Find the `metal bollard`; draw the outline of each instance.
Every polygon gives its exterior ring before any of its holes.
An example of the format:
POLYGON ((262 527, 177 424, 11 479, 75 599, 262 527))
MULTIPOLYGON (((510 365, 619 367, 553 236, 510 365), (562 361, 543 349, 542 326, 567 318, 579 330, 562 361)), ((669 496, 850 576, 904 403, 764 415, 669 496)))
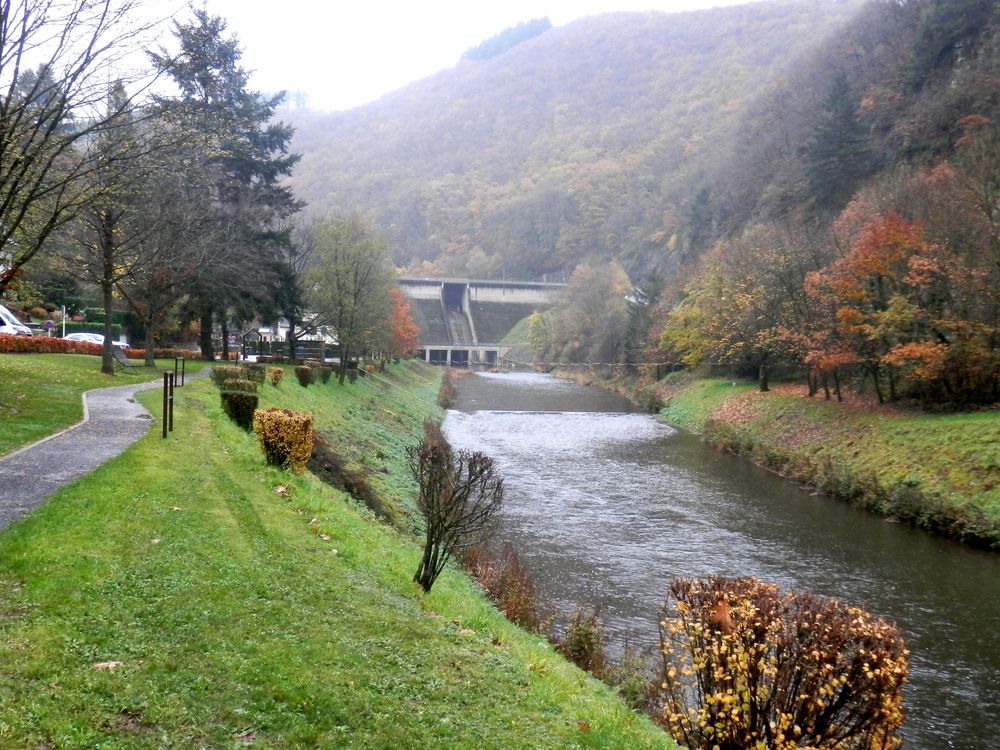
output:
POLYGON ((175 387, 183 387, 185 382, 186 358, 180 357, 175 357, 174 377, 175 383, 175 387))
POLYGON ((166 440, 168 429, 168 392, 169 374, 164 372, 163 379, 162 412, 162 437, 166 440))

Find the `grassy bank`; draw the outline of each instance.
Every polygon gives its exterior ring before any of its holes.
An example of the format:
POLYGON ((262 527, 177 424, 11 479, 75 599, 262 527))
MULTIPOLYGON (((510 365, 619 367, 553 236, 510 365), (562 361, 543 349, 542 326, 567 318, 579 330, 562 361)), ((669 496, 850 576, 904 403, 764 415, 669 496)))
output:
POLYGON ((877 512, 965 542, 1000 549, 1000 411, 934 415, 879 406, 868 400, 850 398, 844 403, 806 397, 804 386, 779 386, 760 394, 753 385, 714 380, 696 380, 659 390, 668 405, 661 412, 670 423, 700 434, 717 447, 743 454, 763 466, 841 498, 856 502, 877 512))
MULTIPOLYGON (((78 354, 0 354, 0 456, 78 422, 83 416, 81 395, 91 389, 149 381, 157 377, 158 372, 142 367, 124 369, 112 377, 100 372, 100 357, 78 354)), ((187 372, 191 374, 201 369, 205 363, 192 359, 187 362, 187 372)), ((157 364, 172 371, 174 360, 161 360, 157 364)))
MULTIPOLYGON (((201 380, 179 391, 174 433, 164 442, 155 430, 120 457, 51 499, 34 514, 0 534, 0 746, 5 748, 298 747, 400 748, 673 747, 668 738, 601 685, 556 655, 543 640, 514 628, 493 609, 464 575, 448 569, 428 596, 410 582, 420 553, 410 534, 375 520, 370 511, 308 474, 296 477, 266 466, 253 438, 225 419, 211 384, 201 380)), ((363 377, 356 384, 299 386, 289 371, 279 389, 262 385, 262 403, 313 412, 318 428, 347 460, 369 468, 371 479, 403 515, 413 493, 399 448, 416 440, 423 416, 435 413, 436 372, 398 366, 384 382, 363 377)), ((155 413, 156 394, 141 396, 155 413)))

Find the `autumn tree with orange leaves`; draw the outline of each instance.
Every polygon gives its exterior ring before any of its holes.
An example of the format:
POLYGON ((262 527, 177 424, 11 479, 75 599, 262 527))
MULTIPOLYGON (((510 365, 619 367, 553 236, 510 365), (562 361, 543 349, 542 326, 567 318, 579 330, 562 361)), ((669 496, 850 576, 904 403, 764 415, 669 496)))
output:
POLYGON ((402 292, 398 287, 393 287, 390 292, 392 303, 388 324, 387 355, 393 359, 412 357, 417 351, 419 344, 420 329, 413 319, 410 306, 402 292))
POLYGON ((806 277, 805 287, 817 310, 827 316, 826 327, 821 318, 816 329, 826 334, 817 337, 806 361, 818 367, 858 363, 871 379, 879 401, 907 396, 961 402, 978 400, 996 386, 996 354, 991 342, 995 334, 984 322, 969 318, 970 307, 976 298, 981 274, 970 268, 944 244, 928 240, 923 222, 907 220, 894 211, 886 211, 858 223, 855 216, 864 209, 856 202, 841 215, 837 225, 851 234, 848 252, 827 267, 806 277))

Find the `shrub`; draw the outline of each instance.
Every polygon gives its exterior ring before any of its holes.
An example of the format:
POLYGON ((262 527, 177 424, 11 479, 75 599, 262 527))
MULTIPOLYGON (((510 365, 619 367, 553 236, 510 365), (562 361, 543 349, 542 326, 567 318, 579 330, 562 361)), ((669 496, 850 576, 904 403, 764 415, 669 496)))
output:
POLYGON ((598 618, 599 613, 596 609, 586 615, 581 609, 575 609, 571 615, 565 634, 560 638, 556 638, 557 650, 584 670, 598 677, 602 677, 605 669, 605 658, 603 628, 598 618))
POLYGON ((331 376, 333 371, 333 368, 327 365, 321 365, 318 369, 320 374, 321 382, 325 384, 329 382, 331 376))
POLYGON ((268 376, 272 385, 278 387, 283 377, 284 372, 283 368, 277 367, 271 367, 267 369, 268 376))
POLYGON ((216 365, 212 367, 210 376, 212 381, 217 387, 221 389, 225 381, 235 379, 244 380, 245 376, 243 368, 239 366, 216 365))
POLYGON ((224 393, 238 393, 257 394, 257 384, 253 381, 249 379, 239 378, 230 378, 223 382, 220 389, 224 393))
POLYGON ((268 464, 284 468, 294 473, 302 473, 311 455, 313 443, 313 416, 282 409, 272 408, 254 411, 252 426, 263 450, 268 464))
POLYGON ((230 378, 223 382, 220 389, 220 396, 223 410, 229 417, 241 427, 248 431, 252 429, 253 417, 258 404, 257 389, 257 384, 248 379, 230 378))
POLYGON ((636 710, 649 710, 653 686, 651 681, 652 673, 650 661, 643 653, 637 650, 626 640, 620 657, 614 661, 607 664, 601 679, 617 691, 627 705, 636 710))
POLYGON ((313 369, 307 365, 299 365, 294 368, 295 375, 299 383, 302 387, 307 387, 314 379, 313 369))
POLYGON ((263 384, 266 373, 264 366, 257 363, 249 363, 243 366, 247 378, 258 385, 263 384))
POLYGON ((235 391, 222 391, 220 395, 223 409, 230 419, 248 432, 252 429, 254 416, 259 400, 255 392, 251 393, 235 391))
POLYGON ((428 592, 450 558, 483 541, 491 530, 503 499, 503 480, 493 460, 481 452, 453 451, 444 438, 439 425, 429 421, 425 423, 425 436, 420 444, 407 449, 409 467, 419 489, 416 504, 422 519, 425 537, 423 555, 413 580, 428 592))
POLYGON ((542 609, 534 583, 528 571, 524 568, 514 547, 508 541, 498 556, 493 556, 480 547, 471 548, 464 557, 463 564, 469 572, 485 590, 489 597, 508 620, 532 632, 542 632, 550 622, 542 609))
POLYGON ((661 719, 678 742, 690 748, 766 748, 807 747, 819 750, 887 750, 900 747, 902 689, 907 670, 907 651, 896 627, 857 608, 809 594, 782 594, 776 586, 751 579, 710 578, 705 580, 677 579, 672 583, 660 624, 661 663, 656 696, 661 705, 661 719))
POLYGON ((450 369, 446 369, 443 375, 437 398, 438 405, 446 409, 450 408, 454 403, 457 395, 453 380, 452 374, 450 369))

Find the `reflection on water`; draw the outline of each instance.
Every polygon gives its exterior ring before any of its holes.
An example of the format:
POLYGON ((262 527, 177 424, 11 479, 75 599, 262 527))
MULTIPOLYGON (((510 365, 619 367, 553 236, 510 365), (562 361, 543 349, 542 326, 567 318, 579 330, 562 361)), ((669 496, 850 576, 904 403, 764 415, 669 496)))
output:
POLYGON ((670 578, 676 576, 757 576, 793 590, 804 590, 853 602, 900 624, 912 653, 905 733, 910 748, 1000 748, 1000 557, 966 549, 803 490, 736 457, 719 453, 644 414, 632 413, 620 397, 540 375, 491 375, 469 377, 458 382, 458 411, 450 411, 444 427, 454 447, 482 450, 495 458, 503 470, 507 487, 503 535, 515 544, 547 600, 565 612, 579 604, 600 606, 608 631, 650 647, 656 640, 656 617, 670 578))

